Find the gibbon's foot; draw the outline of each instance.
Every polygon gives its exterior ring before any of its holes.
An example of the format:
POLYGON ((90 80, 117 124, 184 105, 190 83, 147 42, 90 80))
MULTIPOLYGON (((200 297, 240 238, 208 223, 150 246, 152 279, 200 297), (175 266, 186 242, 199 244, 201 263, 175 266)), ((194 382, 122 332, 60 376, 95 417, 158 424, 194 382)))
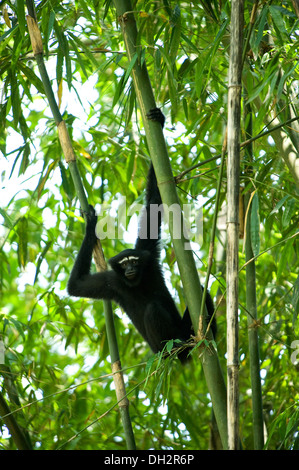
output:
POLYGON ((165 119, 165 117, 161 110, 161 109, 156 107, 156 108, 151 109, 147 114, 147 118, 150 120, 159 122, 161 124, 162 128, 164 127, 165 119))

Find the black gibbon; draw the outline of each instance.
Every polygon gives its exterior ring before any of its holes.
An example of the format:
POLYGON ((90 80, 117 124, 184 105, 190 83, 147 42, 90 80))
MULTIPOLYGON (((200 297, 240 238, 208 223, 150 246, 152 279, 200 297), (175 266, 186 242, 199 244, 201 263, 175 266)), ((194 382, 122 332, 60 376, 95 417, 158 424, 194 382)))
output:
MULTIPOLYGON (((141 219, 138 236, 134 249, 126 249, 109 260, 112 270, 91 274, 90 270, 93 249, 96 242, 96 231, 97 217, 93 207, 89 205, 89 211, 86 215, 86 231, 84 240, 78 254, 68 282, 68 291, 69 295, 88 298, 113 300, 122 307, 129 317, 138 331, 147 342, 154 353, 161 351, 168 340, 177 339, 185 343, 193 332, 188 307, 182 318, 165 284, 160 261, 161 216, 161 211, 156 211, 155 225, 157 229, 153 236, 153 222, 151 210, 151 205, 158 205, 162 204, 154 170, 151 163, 147 179, 146 205, 141 219)), ((165 119, 159 108, 149 111, 148 118, 160 122, 163 128, 165 119)), ((214 310, 212 299, 208 294, 206 302, 208 314, 207 322, 212 318, 214 310)), ((185 362, 190 348, 185 348, 179 355, 180 361, 185 362)), ((213 318, 212 323, 212 330, 215 334, 216 324, 213 318)))

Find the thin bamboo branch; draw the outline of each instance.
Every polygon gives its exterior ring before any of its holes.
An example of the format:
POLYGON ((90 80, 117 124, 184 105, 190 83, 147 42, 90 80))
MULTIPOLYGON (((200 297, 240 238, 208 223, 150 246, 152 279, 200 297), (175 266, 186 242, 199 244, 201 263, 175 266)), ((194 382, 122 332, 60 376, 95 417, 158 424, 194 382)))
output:
POLYGON ((227 144, 227 135, 225 132, 225 136, 222 149, 221 163, 220 165, 217 184, 216 197, 212 228, 210 245, 209 252, 208 264, 207 268, 207 272, 205 280, 201 305, 200 314, 202 317, 204 314, 204 309, 208 287, 210 274, 212 269, 214 248, 216 232, 217 222, 219 207, 221 191, 222 180, 223 176, 225 159, 227 144))
POLYGON ((228 148, 227 177, 228 204, 227 215, 227 405, 228 427, 228 448, 234 450, 239 448, 239 383, 238 379, 239 369, 238 324, 238 262, 239 228, 239 198, 240 148, 241 86, 242 52, 243 0, 231 0, 231 28, 228 97, 228 109, 227 144, 228 148))
MULTIPOLYGON (((27 8, 30 13, 27 17, 27 23, 34 55, 36 60, 49 104, 58 129, 58 133, 63 152, 67 161, 74 184, 83 212, 88 212, 88 203, 77 164, 76 158, 68 132, 59 110, 44 62, 43 57, 43 46, 40 32, 35 15, 34 5, 32 0, 27 0, 27 8)), ((104 301, 104 311, 106 323, 106 328, 109 347, 112 364, 113 375, 116 391, 117 399, 120 400, 119 407, 127 445, 128 449, 132 450, 136 448, 129 412, 129 402, 126 397, 124 381, 122 374, 116 335, 115 331, 112 307, 110 301, 104 301)), ((100 241, 98 240, 93 253, 97 270, 101 271, 107 269, 100 241)))

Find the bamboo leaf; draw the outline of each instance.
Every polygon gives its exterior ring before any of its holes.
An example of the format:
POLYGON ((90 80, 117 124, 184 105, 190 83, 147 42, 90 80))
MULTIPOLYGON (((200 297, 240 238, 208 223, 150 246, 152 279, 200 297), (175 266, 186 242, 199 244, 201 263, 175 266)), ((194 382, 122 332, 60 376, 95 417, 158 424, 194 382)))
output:
POLYGON ((280 79, 279 84, 277 88, 277 100, 280 99, 281 96, 283 92, 285 84, 289 76, 291 76, 295 70, 298 66, 298 61, 295 61, 294 65, 285 73, 283 75, 280 79))
POLYGON ((37 189, 38 189, 38 199, 41 197, 42 193, 42 192, 52 170, 56 167, 57 163, 55 160, 51 162, 48 167, 45 174, 39 181, 37 189))
POLYGON ((161 69, 161 53, 160 48, 156 48, 154 53, 155 61, 155 67, 157 71, 160 71, 161 69))
POLYGON ((76 328, 74 327, 72 327, 66 339, 65 346, 65 351, 67 348, 71 343, 73 337, 76 332, 76 328))
POLYGON ((11 93, 11 98, 13 114, 14 123, 15 127, 17 127, 21 110, 21 107, 18 84, 13 70, 10 73, 11 93))
POLYGON ((260 84, 260 85, 256 87, 256 88, 250 95, 250 96, 246 102, 246 104, 248 104, 255 100, 256 97, 260 95, 262 91, 265 87, 267 84, 267 83, 264 79, 260 84))
POLYGON ((23 148, 22 151, 22 159, 20 164, 19 173, 19 177, 22 173, 23 175, 28 167, 29 163, 30 147, 28 141, 23 148))
POLYGON ((62 180, 62 185, 65 192, 69 200, 72 201, 74 197, 74 186, 71 180, 70 182, 67 173, 63 164, 62 161, 59 160, 58 165, 59 163, 60 172, 62 180))
POLYGON ((178 5, 176 5, 173 10, 172 13, 170 21, 171 26, 173 27, 177 25, 180 21, 180 17, 181 13, 180 9, 178 5))
POLYGON ((264 5, 261 13, 259 17, 259 24, 255 42, 253 48, 254 52, 256 53, 258 50, 264 34, 265 25, 266 23, 267 17, 269 10, 267 5, 264 5))
POLYGON ((87 72, 83 61, 81 57, 81 55, 78 49, 75 41, 70 37, 69 40, 72 46, 75 51, 78 61, 80 65, 80 67, 86 78, 87 80, 89 77, 89 76, 87 72))
POLYGON ((209 82, 210 77, 213 63, 213 59, 219 47, 222 38, 226 31, 227 25, 227 20, 222 25, 214 41, 210 47, 207 52, 204 60, 202 61, 198 58, 196 62, 196 67, 195 84, 197 95, 200 98, 202 91, 205 87, 205 84, 209 82), (205 76, 205 79, 202 78, 205 76))
POLYGON ((16 320, 12 317, 10 317, 9 322, 11 322, 14 326, 25 342, 24 326, 21 322, 16 320))
POLYGON ((28 242, 28 222, 27 217, 24 216, 19 219, 17 226, 18 242, 18 256, 19 266, 25 268, 27 261, 27 256, 28 250, 27 252, 28 242))
POLYGON ((289 198, 290 196, 288 195, 286 196, 285 196, 276 204, 274 208, 269 215, 271 216, 272 215, 275 213, 278 213, 279 210, 285 203, 289 198))
POLYGON ((53 243, 54 242, 51 241, 47 242, 45 247, 39 257, 38 260, 36 267, 36 271, 34 280, 33 284, 35 284, 36 283, 42 262, 45 258, 46 254, 50 248, 53 244, 53 243))
POLYGON ((17 16, 19 25, 19 29, 22 36, 24 37, 25 33, 26 22, 25 19, 25 9, 24 0, 17 0, 17 16))
POLYGON ((181 39, 181 22, 180 9, 177 4, 174 9, 173 15, 171 19, 172 24, 173 22, 173 27, 171 36, 169 54, 172 61, 175 62, 175 61, 180 43, 181 39))
MULTIPOLYGON (((13 36, 14 30, 18 28, 18 26, 16 23, 15 25, 3 34, 0 37, 0 43, 1 47, 0 52, 4 51, 7 45, 11 40, 11 36, 13 36)), ((8 63, 11 64, 11 62, 8 63)))
POLYGON ((282 14, 283 10, 280 6, 276 5, 271 5, 270 4, 269 9, 273 22, 277 35, 280 39, 281 43, 283 43, 283 40, 282 35, 284 35, 288 38, 288 34, 285 28, 285 27, 282 14))
POLYGON ((2 225, 6 225, 9 229, 12 229, 14 225, 11 219, 8 215, 6 210, 0 207, 0 215, 4 218, 5 224, 2 225))
POLYGON ((55 18, 55 14, 53 10, 50 11, 50 12, 48 25, 45 40, 45 42, 48 43, 50 36, 54 26, 55 18))
POLYGON ((174 340, 172 339, 173 340, 169 340, 166 344, 166 351, 169 353, 171 353, 172 350, 174 345, 174 340))
POLYGON ((126 175, 126 179, 128 184, 128 186, 131 181, 132 176, 134 167, 135 159, 135 150, 130 151, 130 155, 127 161, 126 175))
MULTIPOLYGON (((94 67, 98 68, 99 65, 96 59, 90 50, 90 48, 85 45, 83 41, 82 41, 75 35, 70 31, 68 31, 68 35, 73 41, 73 43, 76 43, 78 47, 79 47, 84 51, 84 55, 89 58, 90 62, 96 66, 94 67)), ((115 59, 111 58, 110 60, 106 60, 104 67, 108 67, 110 63, 111 62, 115 59)), ((79 54, 80 56, 80 51, 79 54)))
POLYGON ((260 229, 259 208, 259 201, 257 192, 256 192, 253 197, 252 201, 251 210, 251 221, 250 219, 251 225, 251 241, 252 249, 254 256, 258 256, 260 249, 260 234, 259 236, 260 229))
POLYGON ((159 49, 167 67, 168 72, 172 75, 172 76, 174 80, 173 73, 173 69, 172 64, 171 62, 168 54, 163 47, 159 46, 158 47, 159 49))
POLYGON ((57 64, 56 68, 57 82, 60 83, 62 76, 63 57, 65 58, 66 74, 66 78, 68 85, 69 89, 71 88, 72 78, 72 74, 71 61, 68 42, 65 36, 64 32, 57 22, 54 23, 54 28, 58 39, 59 45, 57 53, 57 64))
POLYGON ((156 356, 154 355, 152 355, 148 360, 145 367, 145 372, 149 377, 149 374, 154 363, 156 359, 156 356))
POLYGON ((290 247, 292 244, 292 240, 289 240, 283 248, 281 255, 279 258, 278 263, 277 273, 277 277, 279 280, 285 271, 288 263, 288 261, 290 251, 290 247))
POLYGON ((292 303, 294 310, 294 320, 296 319, 299 312, 299 274, 294 284, 294 289, 292 299, 292 303))
POLYGON ((62 99, 63 91, 63 81, 62 78, 58 84, 57 96, 58 102, 58 107, 61 108, 62 99))
POLYGON ((173 74, 168 71, 167 74, 169 89, 169 95, 171 103, 171 113, 173 118, 176 116, 177 112, 177 103, 178 99, 177 90, 177 83, 175 79, 174 78, 173 74))
POLYGON ((283 213, 282 222, 283 227, 288 227, 293 216, 295 212, 296 208, 295 201, 293 198, 289 198, 286 203, 285 205, 285 209, 283 213))
POLYGON ((66 45, 65 50, 66 48, 65 56, 66 70, 66 74, 67 82, 69 90, 71 89, 72 79, 73 79, 72 68, 70 53, 69 46, 68 42, 65 37, 64 38, 66 45))
POLYGON ((62 49, 59 47, 57 52, 56 71, 56 80, 59 86, 60 82, 61 83, 63 75, 63 66, 64 58, 62 49))
POLYGON ((29 83, 35 86, 40 93, 43 94, 45 93, 44 90, 43 84, 39 77, 35 74, 33 70, 25 65, 24 63, 20 62, 19 65, 20 69, 24 75, 28 78, 29 83))
POLYGON ((121 95, 125 89, 126 85, 127 82, 130 77, 131 72, 138 58, 138 54, 136 52, 133 56, 131 61, 126 71, 121 78, 116 88, 116 91, 114 95, 113 106, 117 103, 121 95))
POLYGON ((11 23, 8 13, 7 7, 4 4, 2 7, 2 11, 3 17, 5 22, 9 29, 10 27, 11 29, 11 23))
POLYGON ((85 0, 80 0, 80 4, 85 14, 86 18, 88 18, 91 23, 93 23, 94 19, 89 8, 88 7, 87 2, 86 4, 85 0))
POLYGON ((199 50, 197 46, 193 44, 189 37, 182 33, 181 32, 181 36, 182 38, 197 55, 199 54, 199 50))
POLYGON ((137 51, 132 58, 132 59, 128 67, 124 76, 124 85, 125 85, 127 81, 131 74, 133 68, 135 64, 137 59, 138 59, 138 56, 137 51))

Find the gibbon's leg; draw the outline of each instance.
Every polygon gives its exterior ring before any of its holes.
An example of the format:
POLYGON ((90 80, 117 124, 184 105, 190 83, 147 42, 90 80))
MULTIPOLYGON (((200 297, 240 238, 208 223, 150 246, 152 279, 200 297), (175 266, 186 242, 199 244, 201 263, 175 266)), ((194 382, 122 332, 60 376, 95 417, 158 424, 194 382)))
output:
POLYGON ((182 332, 180 326, 177 322, 177 319, 172 317, 164 307, 157 302, 149 303, 144 313, 144 323, 146 332, 147 340, 154 353, 161 351, 164 347, 167 341, 173 339, 177 339, 184 341, 189 338, 182 336, 182 332))

